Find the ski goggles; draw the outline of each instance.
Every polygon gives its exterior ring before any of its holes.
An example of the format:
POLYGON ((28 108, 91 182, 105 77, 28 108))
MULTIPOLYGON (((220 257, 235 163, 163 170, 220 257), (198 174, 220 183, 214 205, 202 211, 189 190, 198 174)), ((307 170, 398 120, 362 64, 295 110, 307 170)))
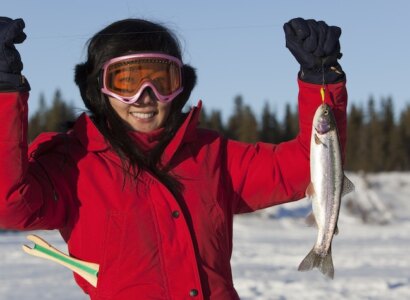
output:
POLYGON ((178 58, 164 54, 154 53, 141 53, 139 54, 132 54, 114 58, 106 62, 102 68, 102 86, 101 91, 105 94, 125 103, 130 104, 137 102, 144 90, 148 87, 150 87, 159 101, 164 103, 172 101, 183 90, 182 81, 182 63, 178 58))

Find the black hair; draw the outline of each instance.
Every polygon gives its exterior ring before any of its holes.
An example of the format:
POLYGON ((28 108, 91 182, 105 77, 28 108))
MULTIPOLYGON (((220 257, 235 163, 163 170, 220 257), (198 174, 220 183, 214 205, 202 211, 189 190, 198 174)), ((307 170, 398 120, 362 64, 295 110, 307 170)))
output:
POLYGON ((178 193, 181 187, 177 179, 169 174, 166 166, 159 166, 161 156, 164 150, 184 120, 186 115, 182 111, 196 83, 196 72, 190 65, 183 65, 182 72, 184 90, 171 102, 171 109, 159 142, 148 154, 144 154, 135 144, 129 133, 132 129, 126 122, 122 120, 109 103, 108 97, 102 93, 99 79, 102 66, 107 60, 133 52, 159 52, 174 56, 182 60, 181 48, 177 39, 171 31, 160 24, 140 19, 125 19, 113 23, 94 35, 88 42, 88 56, 86 62, 77 65, 75 69, 75 81, 79 88, 81 96, 93 122, 121 159, 125 174, 130 174, 134 177, 138 177, 139 172, 144 169, 148 170, 160 179, 174 194, 178 193))

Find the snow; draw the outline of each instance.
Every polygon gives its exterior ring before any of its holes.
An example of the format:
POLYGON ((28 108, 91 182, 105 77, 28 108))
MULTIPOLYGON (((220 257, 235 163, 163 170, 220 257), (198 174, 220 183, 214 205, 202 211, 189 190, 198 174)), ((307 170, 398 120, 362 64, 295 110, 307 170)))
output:
MULTIPOLYGON (((344 197, 339 222, 339 233, 335 238, 333 244, 333 260, 335 268, 335 280, 326 279, 319 271, 298 272, 296 268, 314 244, 316 237, 316 229, 305 226, 304 218, 311 208, 308 199, 275 207, 252 214, 236 216, 234 226, 234 250, 232 261, 235 286, 242 300, 299 299, 410 299, 410 200, 410 173, 381 173, 379 174, 347 174, 356 186, 355 192, 344 197)), ((54 263, 27 255, 21 249, 21 245, 28 242, 25 238, 27 233, 7 233, 0 234, 0 299, 36 299, 83 300, 88 299, 75 284, 70 271, 54 263)), ((65 244, 56 232, 41 231, 35 233, 66 252, 65 244)))

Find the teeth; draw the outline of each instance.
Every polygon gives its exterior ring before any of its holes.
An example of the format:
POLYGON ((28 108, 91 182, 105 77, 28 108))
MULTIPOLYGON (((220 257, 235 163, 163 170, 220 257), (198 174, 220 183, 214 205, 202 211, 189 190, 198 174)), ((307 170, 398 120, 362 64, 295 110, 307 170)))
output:
POLYGON ((150 118, 154 116, 154 113, 153 112, 149 113, 142 113, 138 112, 135 112, 131 113, 134 117, 142 119, 146 119, 150 118))

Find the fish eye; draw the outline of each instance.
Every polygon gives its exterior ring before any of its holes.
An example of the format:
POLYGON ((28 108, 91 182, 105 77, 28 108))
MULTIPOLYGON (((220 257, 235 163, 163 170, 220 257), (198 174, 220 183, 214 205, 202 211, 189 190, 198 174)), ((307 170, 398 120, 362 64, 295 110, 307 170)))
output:
POLYGON ((328 115, 329 112, 326 108, 324 111, 324 115, 328 115))

